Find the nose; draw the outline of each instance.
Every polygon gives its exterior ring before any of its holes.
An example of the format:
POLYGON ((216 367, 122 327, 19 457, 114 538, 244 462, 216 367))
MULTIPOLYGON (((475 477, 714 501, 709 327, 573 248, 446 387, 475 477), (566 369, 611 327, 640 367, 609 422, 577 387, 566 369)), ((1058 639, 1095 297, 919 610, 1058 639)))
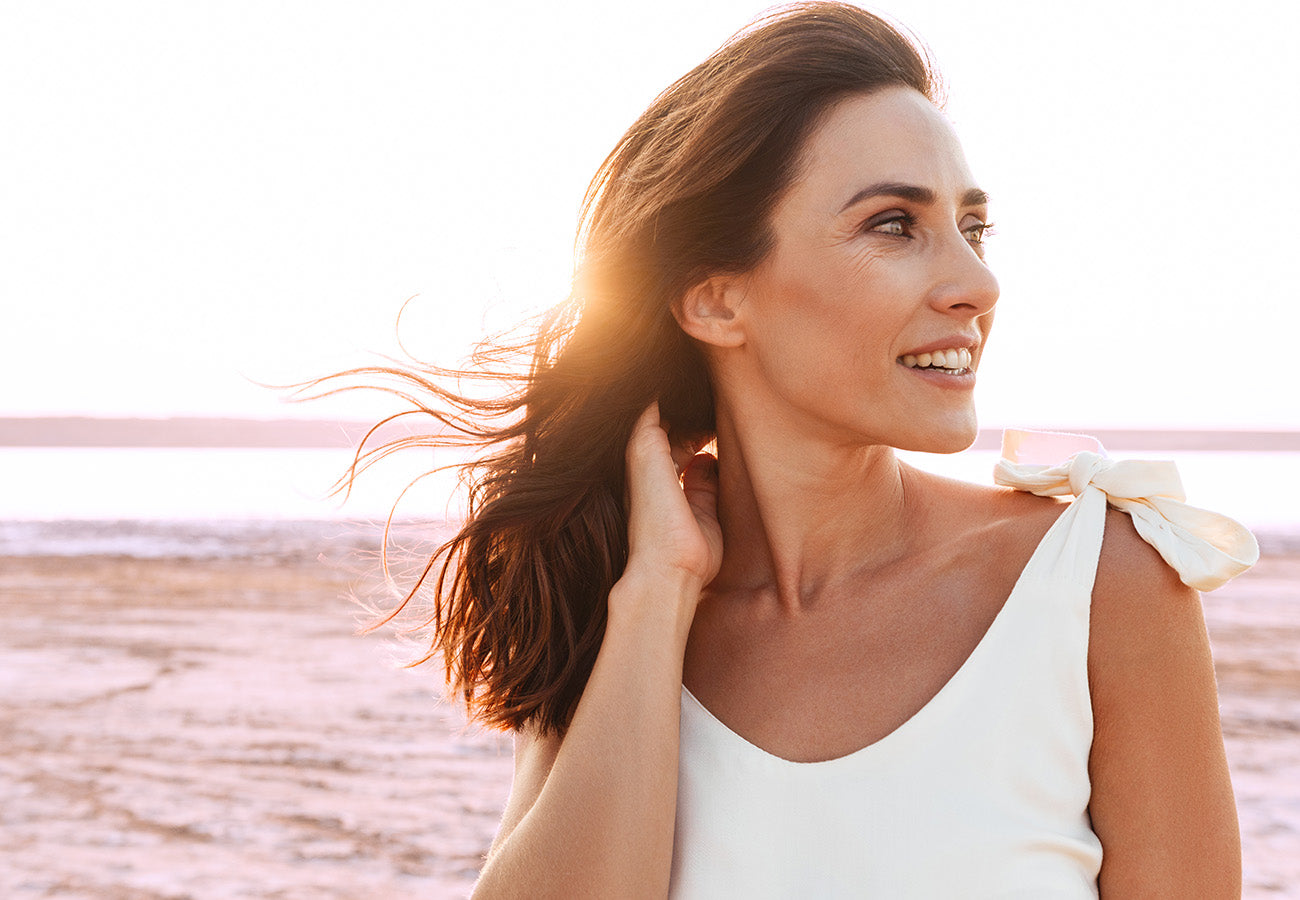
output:
POLYGON ((978 317, 993 310, 1000 293, 998 282, 992 271, 964 236, 957 232, 952 240, 946 241, 935 262, 935 278, 929 294, 930 305, 937 311, 971 317, 978 317))

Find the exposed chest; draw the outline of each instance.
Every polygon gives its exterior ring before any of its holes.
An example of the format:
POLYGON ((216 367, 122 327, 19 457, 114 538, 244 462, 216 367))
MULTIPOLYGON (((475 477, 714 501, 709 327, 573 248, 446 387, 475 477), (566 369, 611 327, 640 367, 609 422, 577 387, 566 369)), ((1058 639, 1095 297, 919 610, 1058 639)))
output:
POLYGON ((698 700, 728 727, 753 744, 780 757, 796 761, 820 761, 856 752, 893 732, 927 704, 957 672, 980 643, 1012 591, 1028 553, 1006 548, 991 555, 964 554, 925 566, 905 569, 793 616, 777 613, 769 606, 734 599, 702 604, 686 652, 684 682, 698 700), (1008 553, 1019 561, 1010 566, 996 562, 1008 553))

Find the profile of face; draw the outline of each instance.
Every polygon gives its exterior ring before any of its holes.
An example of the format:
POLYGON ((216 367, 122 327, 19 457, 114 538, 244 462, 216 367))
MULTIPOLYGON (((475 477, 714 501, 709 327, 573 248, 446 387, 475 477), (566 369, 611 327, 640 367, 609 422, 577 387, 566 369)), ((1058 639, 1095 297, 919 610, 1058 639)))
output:
POLYGON ((853 444, 885 444, 902 449, 951 453, 969 446, 977 432, 972 390, 998 296, 998 283, 984 261, 983 234, 987 221, 987 197, 975 186, 956 135, 943 115, 920 93, 904 86, 840 100, 808 137, 795 178, 775 206, 770 223, 774 245, 757 267, 714 288, 714 302, 726 295, 726 314, 695 335, 710 343, 721 399, 748 406, 748 414, 781 415, 802 431, 853 444))

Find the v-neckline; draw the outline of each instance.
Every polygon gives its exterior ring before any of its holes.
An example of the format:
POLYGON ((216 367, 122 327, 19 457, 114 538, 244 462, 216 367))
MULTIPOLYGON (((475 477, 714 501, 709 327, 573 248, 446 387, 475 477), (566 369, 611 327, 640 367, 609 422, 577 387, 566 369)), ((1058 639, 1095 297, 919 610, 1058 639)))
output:
POLYGON ((1008 612, 1028 584, 1033 581, 1048 547, 1053 541, 1058 532, 1068 527, 1068 512, 1075 506, 1071 503, 1056 517, 1027 560, 1010 592, 980 639, 958 668, 929 700, 897 727, 874 741, 854 751, 830 759, 805 762, 787 759, 758 746, 737 732, 716 716, 682 684, 683 705, 692 705, 731 740, 770 761, 788 766, 809 767, 843 765, 853 761, 883 754, 934 719, 963 682, 971 677, 970 672, 988 652, 985 648, 994 643, 1010 617, 1008 612))

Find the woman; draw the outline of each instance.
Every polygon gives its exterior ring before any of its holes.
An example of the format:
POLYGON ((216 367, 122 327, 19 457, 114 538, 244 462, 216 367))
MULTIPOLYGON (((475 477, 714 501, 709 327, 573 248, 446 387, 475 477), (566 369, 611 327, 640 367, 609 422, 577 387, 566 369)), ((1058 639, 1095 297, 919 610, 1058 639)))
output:
POLYGON ((1213 587, 1253 562, 1254 540, 1233 522, 1180 505, 1166 469, 1113 463, 1085 449, 1053 469, 1008 461, 1000 476, 1013 490, 950 481, 900 464, 893 449, 959 452, 977 436, 972 394, 999 291, 983 257, 988 205, 936 100, 936 79, 915 46, 882 20, 847 4, 809 3, 782 9, 742 32, 660 96, 607 157, 588 194, 575 292, 530 344, 534 364, 516 395, 495 405, 462 398, 412 374, 460 413, 426 409, 499 452, 479 463, 466 526, 447 546, 433 627, 450 678, 479 720, 515 731, 516 769, 511 794, 476 897, 838 897, 1233 897, 1240 892, 1240 849, 1206 635, 1194 586, 1213 587))

